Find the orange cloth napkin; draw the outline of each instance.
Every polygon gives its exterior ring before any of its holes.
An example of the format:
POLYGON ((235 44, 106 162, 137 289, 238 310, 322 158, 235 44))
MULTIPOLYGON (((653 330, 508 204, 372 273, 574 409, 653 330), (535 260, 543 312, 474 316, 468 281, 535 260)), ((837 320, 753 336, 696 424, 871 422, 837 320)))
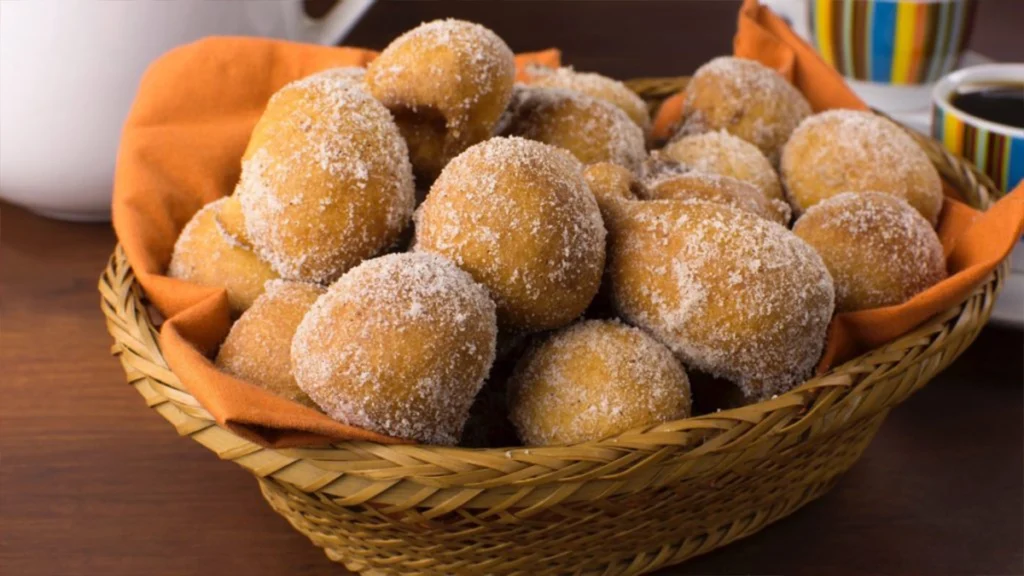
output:
MULTIPOLYGON (((305 446, 347 439, 395 443, 402 441, 347 425, 218 371, 209 360, 231 327, 225 292, 163 276, 179 232, 202 205, 231 193, 240 175, 240 159, 252 129, 271 95, 286 83, 327 68, 342 66, 366 66, 377 54, 365 49, 326 47, 263 39, 218 37, 206 39, 174 49, 155 61, 145 73, 122 133, 114 184, 113 225, 134 271, 151 302, 168 318, 159 332, 162 351, 172 371, 218 422, 244 437, 275 447, 305 446)), ((555 67, 561 63, 558 49, 516 56, 518 77, 529 63, 555 67)))

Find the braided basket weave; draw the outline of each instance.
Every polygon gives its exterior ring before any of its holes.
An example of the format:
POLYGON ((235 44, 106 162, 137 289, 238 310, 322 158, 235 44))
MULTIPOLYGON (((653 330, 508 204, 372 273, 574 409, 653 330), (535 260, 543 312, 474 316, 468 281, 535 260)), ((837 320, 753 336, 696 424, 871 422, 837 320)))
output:
MULTIPOLYGON (((254 473, 269 504, 332 559, 365 574, 641 574, 707 552, 755 532, 823 494, 859 458, 890 410, 948 365, 972 342, 985 323, 1007 273, 1006 261, 965 300, 911 332, 767 402, 628 432, 606 440, 565 447, 479 449, 353 442, 317 449, 268 449, 241 438, 218 425, 166 366, 144 298, 122 250, 118 247, 100 281, 103 311, 129 382, 179 432, 254 473)), ((945 152, 936 141, 914 134, 944 178, 974 207, 987 209, 993 185, 968 163, 945 152)), ((653 105, 682 87, 686 78, 635 80, 628 84, 653 105)))

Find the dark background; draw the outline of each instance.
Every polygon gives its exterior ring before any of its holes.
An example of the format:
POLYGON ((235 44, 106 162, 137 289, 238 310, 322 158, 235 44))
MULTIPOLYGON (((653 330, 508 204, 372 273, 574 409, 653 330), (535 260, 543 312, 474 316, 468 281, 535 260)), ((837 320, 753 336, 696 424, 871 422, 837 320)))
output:
MULTIPOLYGON (((564 62, 585 71, 595 71, 621 79, 643 76, 673 76, 690 74, 700 65, 715 56, 730 53, 740 0, 515 0, 493 1, 453 0, 384 0, 377 3, 345 41, 346 44, 382 49, 395 36, 423 22, 444 17, 462 18, 480 23, 494 30, 516 53, 553 47, 562 49, 564 62)), ((1000 60, 1024 62, 1024 0, 979 0, 970 48, 1000 60)), ((322 14, 334 4, 334 0, 305 0, 309 14, 322 14)))

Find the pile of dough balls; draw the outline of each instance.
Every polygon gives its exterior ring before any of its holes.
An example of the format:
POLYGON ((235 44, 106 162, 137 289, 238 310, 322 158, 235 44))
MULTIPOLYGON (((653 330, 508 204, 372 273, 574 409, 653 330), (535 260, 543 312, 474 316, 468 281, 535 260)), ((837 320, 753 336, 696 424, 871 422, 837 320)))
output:
POLYGON ((526 83, 517 84, 514 54, 496 33, 472 22, 445 20, 426 23, 396 38, 369 67, 328 69, 284 85, 269 99, 245 149, 233 194, 200 207, 183 226, 167 265, 167 276, 223 289, 234 323, 213 361, 223 372, 351 426, 421 443, 482 446, 512 430, 525 445, 574 444, 655 428, 705 410, 756 402, 790 390, 811 376, 823 351, 833 314, 900 305, 947 276, 943 249, 935 230, 943 200, 939 176, 922 151, 899 127, 874 114, 839 109, 815 114, 802 94, 775 71, 753 61, 723 56, 701 66, 687 87, 679 132, 661 148, 651 150, 651 119, 645 102, 617 80, 571 68, 529 68, 526 83))

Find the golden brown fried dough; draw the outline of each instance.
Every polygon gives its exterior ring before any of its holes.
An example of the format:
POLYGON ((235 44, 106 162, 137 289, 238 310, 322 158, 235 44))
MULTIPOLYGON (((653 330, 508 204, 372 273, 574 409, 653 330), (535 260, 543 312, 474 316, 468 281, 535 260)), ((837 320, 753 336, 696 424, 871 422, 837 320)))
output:
POLYGON ((509 108, 507 122, 502 131, 503 135, 518 136, 566 149, 583 163, 613 162, 636 172, 646 155, 643 132, 624 112, 612 104, 571 90, 530 86, 517 88, 509 108))
POLYGON ((241 179, 235 193, 241 204, 247 236, 257 252, 284 278, 327 283, 357 264, 393 245, 410 222, 414 203, 413 183, 407 148, 388 110, 370 96, 363 87, 344 75, 317 74, 288 85, 272 97, 243 158, 241 179))
POLYGON ((646 137, 651 131, 651 119, 647 106, 643 99, 621 82, 596 73, 577 71, 570 67, 564 67, 545 73, 543 70, 532 78, 532 85, 573 90, 613 104, 627 114, 632 121, 640 127, 646 137))
POLYGON ((219 351, 215 362, 218 367, 232 375, 286 398, 315 409, 320 409, 297 385, 292 374, 290 358, 291 343, 296 330, 308 310, 320 295, 324 294, 324 288, 315 284, 274 279, 266 284, 266 290, 234 324, 219 351))
POLYGON ((872 192, 838 194, 813 206, 794 224, 793 232, 810 244, 821 256, 835 283, 837 312, 844 312, 899 304, 946 278, 946 267, 941 242, 929 223, 905 201, 892 195, 872 192))
POLYGON ((598 290, 605 259, 605 232, 599 208, 584 179, 580 163, 565 151, 531 140, 498 137, 474 146, 450 162, 433 186, 417 215, 416 250, 441 254, 453 260, 489 290, 498 307, 498 319, 505 328, 528 331, 557 328, 570 322, 583 312, 598 290))
POLYGON ((812 113, 810 105, 801 93, 774 70, 752 60, 730 57, 717 57, 699 68, 685 88, 684 118, 680 133, 687 134, 724 130, 757 146, 774 165, 778 163, 781 149, 799 123, 812 113))
POLYGON ((429 184, 449 160, 470 146, 489 137, 498 119, 508 104, 515 78, 514 56, 506 44, 490 30, 477 24, 451 19, 425 23, 393 40, 369 67, 366 79, 370 92, 394 114, 403 135, 408 141, 414 168, 421 184, 429 184))
POLYGON ((920 212, 932 226, 936 225, 943 202, 942 183, 937 171, 919 145, 898 125, 873 113, 849 110, 832 110, 807 118, 794 133, 783 152, 781 175, 791 204, 796 216, 824 199, 845 192, 883 192, 903 199, 920 212))
POLYGON ((369 260, 349 271, 316 302, 297 329, 291 348, 291 363, 297 383, 324 412, 343 423, 394 436, 435 444, 455 444, 461 433, 472 403, 494 360, 497 329, 494 304, 484 288, 446 258, 433 254, 404 252, 369 260))
POLYGON ((767 220, 784 225, 787 223, 775 208, 773 204, 754 187, 737 179, 712 173, 691 169, 674 161, 652 158, 645 163, 645 175, 639 187, 640 195, 645 199, 669 199, 687 201, 697 200, 726 205, 749 212, 767 220))
POLYGON ((263 291, 266 281, 279 278, 269 264, 261 259, 253 252, 235 241, 222 229, 217 220, 217 214, 229 199, 223 198, 208 204, 198 211, 184 228, 176 242, 167 272, 169 276, 208 286, 223 287, 226 291, 232 314, 236 316, 248 309, 263 291))
POLYGON ((661 155, 682 163, 694 169, 737 179, 753 186, 766 198, 770 201, 779 218, 787 225, 792 216, 790 207, 785 198, 779 177, 768 158, 754 145, 723 130, 685 136, 668 144, 660 151, 661 155))
POLYGON ((813 248, 785 228, 731 207, 698 201, 655 200, 622 204, 608 224, 610 237, 608 270, 615 306, 624 319, 647 330, 672 349, 686 365, 738 383, 750 399, 762 399, 791 388, 810 375, 821 354, 834 304, 833 284, 826 267, 813 248))
POLYGON ((643 426, 689 416, 691 403, 688 375, 668 348, 640 330, 615 321, 590 320, 575 324, 553 334, 521 358, 510 385, 510 416, 524 442, 529 445, 567 444, 595 440, 643 426))

